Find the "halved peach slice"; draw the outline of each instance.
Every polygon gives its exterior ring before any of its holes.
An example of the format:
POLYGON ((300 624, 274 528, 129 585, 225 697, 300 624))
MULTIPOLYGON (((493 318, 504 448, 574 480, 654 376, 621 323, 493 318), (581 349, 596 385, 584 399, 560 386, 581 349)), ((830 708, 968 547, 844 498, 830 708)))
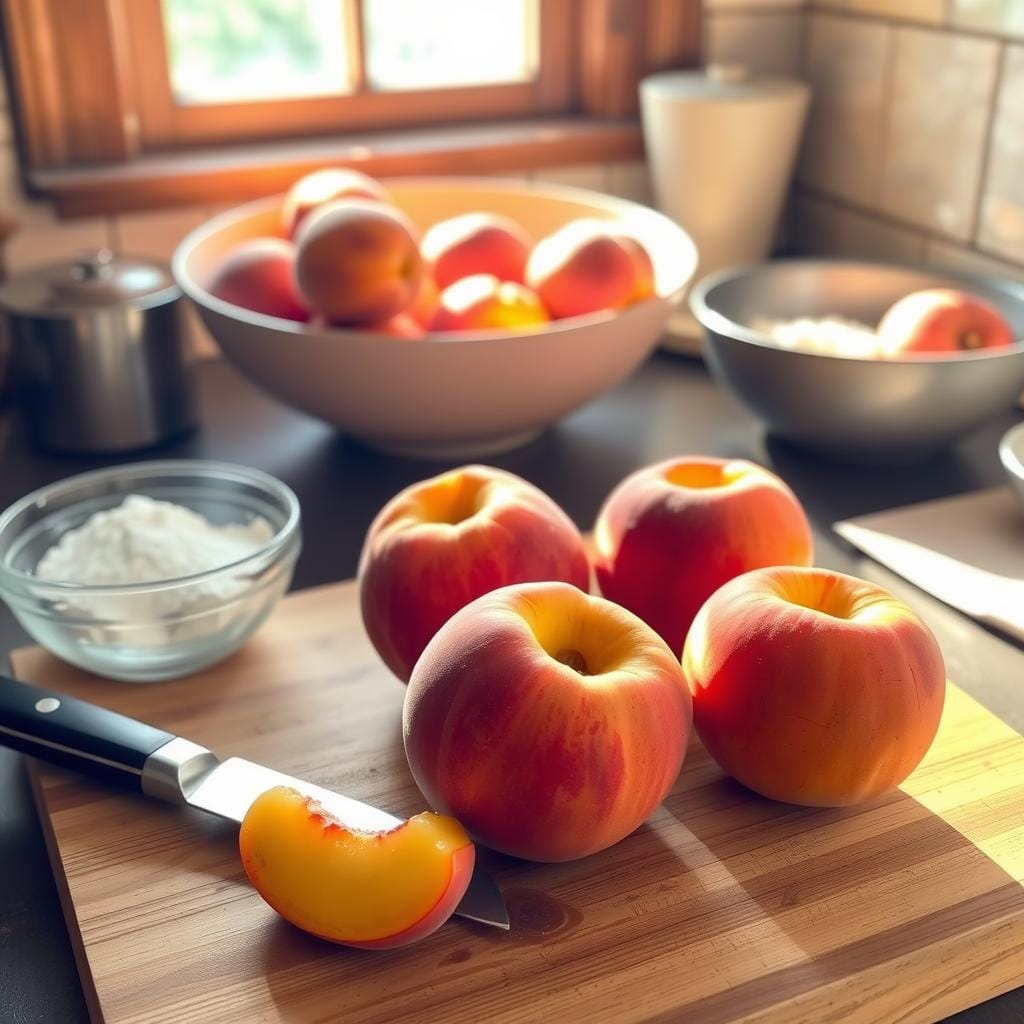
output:
POLYGON ((329 941, 366 948, 390 948, 404 945, 432 933, 451 916, 471 881, 476 850, 464 829, 454 818, 427 812, 414 816, 392 830, 373 834, 349 829, 313 799, 282 785, 266 791, 253 803, 242 822, 239 840, 242 862, 250 881, 265 901, 291 924, 329 941))

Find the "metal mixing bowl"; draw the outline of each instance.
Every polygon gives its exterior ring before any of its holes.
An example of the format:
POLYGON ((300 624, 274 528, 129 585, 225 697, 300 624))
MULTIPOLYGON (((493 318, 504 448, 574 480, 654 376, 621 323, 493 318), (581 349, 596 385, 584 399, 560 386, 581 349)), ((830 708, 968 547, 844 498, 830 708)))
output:
POLYGON ((698 283, 690 298, 692 311, 705 330, 705 351, 713 374, 777 435, 832 456, 856 462, 902 462, 942 448, 997 414, 1011 408, 1024 388, 1024 340, 1003 350, 983 350, 946 356, 920 355, 887 360, 857 359, 781 348, 750 326, 760 318, 787 320, 803 317, 839 316, 875 325, 890 305, 911 291, 950 286, 987 298, 1006 316, 1018 338, 1024 338, 1024 286, 959 272, 922 270, 896 264, 819 260, 778 260, 715 274, 698 283))

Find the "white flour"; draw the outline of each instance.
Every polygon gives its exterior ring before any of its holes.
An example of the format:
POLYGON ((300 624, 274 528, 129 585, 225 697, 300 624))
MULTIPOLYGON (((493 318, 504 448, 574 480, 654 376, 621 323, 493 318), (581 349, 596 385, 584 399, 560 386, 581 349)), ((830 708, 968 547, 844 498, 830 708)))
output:
MULTIPOLYGON (((131 495, 115 508, 95 513, 82 526, 70 531, 45 553, 35 571, 42 580, 89 585, 117 585, 164 581, 225 566, 258 551, 274 536, 268 521, 258 516, 246 525, 215 526, 191 509, 139 495, 131 495)), ((139 631, 131 641, 147 643, 168 639, 164 628, 147 629, 165 617, 205 611, 245 591, 245 578, 222 578, 194 583, 186 587, 128 596, 94 597, 86 595, 67 602, 67 609, 102 621, 139 623, 139 631)))
POLYGON ((876 332, 866 324, 838 316, 826 316, 820 318, 804 317, 786 321, 763 317, 755 318, 751 324, 752 329, 764 334, 780 347, 822 354, 829 354, 860 358, 875 359, 884 357, 876 332))

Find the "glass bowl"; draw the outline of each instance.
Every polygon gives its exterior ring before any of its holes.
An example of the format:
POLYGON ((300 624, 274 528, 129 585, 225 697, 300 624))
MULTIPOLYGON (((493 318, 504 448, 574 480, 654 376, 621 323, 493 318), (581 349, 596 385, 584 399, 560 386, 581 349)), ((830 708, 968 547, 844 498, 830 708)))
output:
POLYGON ((149 682, 180 677, 214 664, 235 651, 261 625, 288 588, 301 546, 299 502, 291 489, 268 474, 242 466, 212 462, 183 460, 139 463, 77 475, 28 494, 0 515, 0 596, 32 639, 60 658, 97 674, 129 682, 149 682), (116 506, 133 493, 187 507, 216 525, 246 525, 259 515, 274 532, 267 544, 241 559, 213 570, 157 582, 98 586, 48 581, 34 574, 43 555, 68 532, 79 527, 95 513, 116 506))

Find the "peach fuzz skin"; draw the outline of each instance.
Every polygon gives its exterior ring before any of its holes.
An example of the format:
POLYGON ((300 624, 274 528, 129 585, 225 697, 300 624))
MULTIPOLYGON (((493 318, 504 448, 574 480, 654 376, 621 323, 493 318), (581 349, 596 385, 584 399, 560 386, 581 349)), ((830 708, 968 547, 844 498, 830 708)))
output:
POLYGON ((407 761, 418 785, 432 807, 457 816, 480 842, 511 855, 539 861, 562 861, 586 856, 616 843, 637 828, 665 798, 680 772, 691 724, 690 700, 677 658, 645 624, 624 609, 564 584, 538 583, 507 587, 482 597, 456 614, 431 641, 414 669, 405 701, 404 731, 407 761))
POLYGON ((419 294, 422 270, 415 229, 409 220, 398 210, 366 200, 342 199, 320 206, 307 217, 298 233, 295 274, 300 293, 309 307, 333 323, 344 325, 383 322, 405 310, 419 294))
POLYGON ((939 646, 927 626, 900 601, 876 585, 828 570, 781 567, 757 570, 726 583, 701 609, 687 639, 682 664, 693 698, 695 727, 706 749, 724 770, 752 790, 776 800, 815 806, 840 806, 872 799, 898 786, 924 757, 938 729, 945 696, 945 671, 939 646))
POLYGON ((389 832, 375 833, 352 832, 310 798, 287 786, 269 790, 256 799, 243 820, 239 840, 242 863, 252 884, 270 906, 293 925, 329 941, 357 947, 384 949, 405 945, 431 934, 451 916, 469 885, 475 861, 475 849, 464 829, 453 819, 428 812, 415 816, 389 832))
POLYGON ((884 354, 891 357, 914 354, 965 352, 1010 346, 1014 340, 1011 326, 992 304, 978 297, 953 289, 929 289, 910 294, 895 303, 883 317, 878 328, 879 343, 884 354))
POLYGON ((390 195, 380 183, 359 171, 347 168, 326 168, 306 175, 295 182, 285 197, 281 213, 282 229, 286 237, 294 239, 302 223, 311 212, 324 203, 339 199, 363 199, 386 203, 390 201, 390 195))
POLYGON ((435 224, 424 235, 420 251, 440 290, 465 277, 481 273, 492 274, 502 281, 523 282, 526 262, 533 243, 526 231, 511 219, 500 215, 480 212, 463 214, 435 224))
POLYGON ((617 226, 592 219, 580 219, 569 223, 537 243, 528 260, 525 276, 526 284, 537 294, 553 318, 564 318, 605 310, 614 310, 627 306, 642 287, 642 267, 635 252, 619 238, 617 226))
POLYGON ((515 331, 541 327, 549 322, 550 317, 537 296, 525 286, 513 282, 503 281, 492 275, 478 274, 460 280, 442 291, 438 307, 430 325, 430 332, 501 329, 515 331))
POLYGON ((607 498, 598 515, 594 536, 594 568, 601 594, 636 613, 660 635, 674 652, 681 654, 687 630, 704 601, 726 581, 749 570, 772 565, 810 565, 814 557, 811 529, 797 498, 778 477, 758 465, 742 460, 725 460, 708 457, 679 457, 639 470, 620 483, 607 498))
POLYGON ((370 526, 358 564, 361 613, 369 637, 385 664, 403 681, 408 680, 414 664, 432 637, 455 612, 481 595, 511 583, 556 579, 586 590, 589 582, 589 569, 582 539, 574 524, 554 502, 534 486, 511 474, 486 466, 467 466, 412 485, 387 503, 370 526))
POLYGON ((298 292, 293 278, 295 257, 295 250, 291 243, 281 239, 267 237, 248 240, 238 244, 224 256, 209 285, 210 293, 228 303, 266 315, 301 322, 308 321, 310 314, 298 292))

